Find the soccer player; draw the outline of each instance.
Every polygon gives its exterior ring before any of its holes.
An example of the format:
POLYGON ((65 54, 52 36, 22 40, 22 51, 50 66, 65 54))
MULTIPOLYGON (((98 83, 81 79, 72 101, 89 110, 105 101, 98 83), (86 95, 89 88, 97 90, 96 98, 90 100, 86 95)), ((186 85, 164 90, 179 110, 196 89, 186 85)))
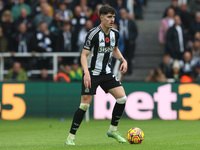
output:
POLYGON ((65 143, 67 145, 75 145, 74 141, 76 132, 80 125, 84 117, 85 113, 89 107, 92 100, 92 95, 96 94, 96 90, 99 85, 107 93, 111 93, 114 97, 116 99, 116 103, 113 110, 111 124, 107 133, 108 136, 113 138, 117 141, 121 143, 125 143, 126 141, 119 133, 117 130, 118 123, 124 111, 125 105, 127 98, 124 89, 119 81, 114 76, 111 71, 111 67, 112 55, 118 60, 122 62, 120 68, 122 75, 127 71, 127 62, 119 51, 118 46, 119 33, 116 29, 112 28, 116 12, 114 8, 109 6, 102 6, 99 12, 101 21, 100 25, 90 30, 86 37, 81 56, 81 62, 83 69, 84 73, 82 81, 81 102, 80 106, 76 112, 75 112, 74 116, 69 135, 65 143))

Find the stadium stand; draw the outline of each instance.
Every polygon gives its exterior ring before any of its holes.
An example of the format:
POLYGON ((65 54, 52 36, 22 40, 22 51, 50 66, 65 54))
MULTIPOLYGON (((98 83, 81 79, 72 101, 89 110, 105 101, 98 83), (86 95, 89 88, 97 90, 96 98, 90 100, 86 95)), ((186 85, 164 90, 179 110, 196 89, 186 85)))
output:
MULTIPOLYGON (((84 36, 82 29, 85 27, 86 22, 90 23, 92 21, 95 27, 99 21, 97 12, 99 5, 97 4, 110 5, 116 8, 119 13, 121 8, 125 8, 130 13, 128 17, 129 19, 133 19, 138 29, 138 37, 135 43, 135 56, 132 60, 133 65, 132 68, 132 74, 128 73, 123 76, 122 80, 127 81, 144 81, 152 68, 157 68, 162 61, 163 56, 167 52, 166 45, 159 45, 158 38, 158 31, 160 24, 162 18, 168 8, 174 9, 176 15, 178 14, 182 20, 182 24, 180 26, 184 25, 185 27, 181 31, 179 26, 174 27, 174 31, 170 27, 166 34, 167 36, 169 30, 173 32, 170 33, 171 37, 176 36, 179 44, 183 42, 186 45, 184 51, 190 51, 192 55, 191 59, 194 63, 192 69, 191 77, 194 77, 195 67, 199 59, 199 41, 198 32, 200 28, 199 17, 199 0, 148 0, 119 0, 115 1, 107 0, 101 0, 97 1, 87 0, 79 0, 75 1, 69 0, 36 0, 38 1, 30 0, 0 0, 0 16, 1 20, 0 24, 1 38, 0 53, 1 62, 4 61, 1 67, 4 71, 1 75, 1 80, 3 79, 4 75, 13 66, 14 62, 18 61, 21 54, 32 59, 23 59, 28 61, 21 62, 28 75, 29 80, 34 80, 40 75, 47 73, 54 77, 61 68, 60 67, 67 65, 79 64, 78 69, 80 66, 79 58, 81 46, 77 39, 84 36), (61 52, 76 52, 75 56, 67 62, 58 54, 61 52), (70 33, 63 32, 64 25, 70 24, 70 33), (62 47, 59 47, 59 38, 67 38, 69 39, 63 41, 62 47), (181 34, 187 35, 182 42, 181 40, 181 34), (191 7, 195 4, 195 12, 191 7), (20 30, 26 30, 25 34, 20 30), (2 52, 8 52, 5 56, 2 52), (53 55, 45 55, 50 52, 53 55), (196 27, 194 31, 193 25, 196 27)), ((178 57, 179 62, 184 61, 182 57, 178 57)), ((167 40, 169 46, 173 40, 168 41, 167 40)), ((186 68, 190 64, 184 63, 186 68)))

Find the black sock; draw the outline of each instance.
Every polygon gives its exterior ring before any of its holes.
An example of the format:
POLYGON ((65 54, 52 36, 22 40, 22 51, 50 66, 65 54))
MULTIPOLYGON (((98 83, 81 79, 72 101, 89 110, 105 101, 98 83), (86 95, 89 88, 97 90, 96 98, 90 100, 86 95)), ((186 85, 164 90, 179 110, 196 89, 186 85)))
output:
POLYGON ((79 109, 75 112, 71 127, 70 132, 72 134, 76 134, 76 132, 78 129, 84 117, 86 111, 82 110, 83 109, 77 108, 79 109))
POLYGON ((124 111, 125 105, 126 104, 120 104, 116 103, 113 110, 112 115, 111 125, 116 126, 117 126, 120 119, 124 111))

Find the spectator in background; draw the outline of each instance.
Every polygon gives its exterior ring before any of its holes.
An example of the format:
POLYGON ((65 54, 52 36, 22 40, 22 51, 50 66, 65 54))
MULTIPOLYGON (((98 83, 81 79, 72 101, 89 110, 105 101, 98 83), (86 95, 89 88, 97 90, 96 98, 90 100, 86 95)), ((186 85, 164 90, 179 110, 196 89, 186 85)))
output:
MULTIPOLYGON (((10 43, 11 47, 11 50, 10 50, 13 56, 14 56, 15 53, 26 53, 30 52, 31 35, 30 35, 28 31, 27 33, 27 28, 25 24, 24 23, 20 23, 22 24, 19 24, 18 28, 18 32, 14 34, 10 43)), ((30 69, 28 65, 30 63, 28 63, 30 59, 31 58, 23 57, 13 57, 9 60, 12 60, 11 65, 12 63, 12 62, 16 61, 20 62, 23 68, 26 69, 30 69)))
POLYGON ((173 26, 174 24, 174 13, 175 15, 174 10, 173 8, 168 8, 167 11, 167 16, 161 20, 160 26, 159 29, 159 34, 158 36, 160 37, 158 37, 160 45, 164 45, 166 41, 166 34, 169 28, 173 26))
POLYGON ((52 41, 52 49, 53 47, 54 51, 57 51, 55 50, 56 46, 56 43, 58 35, 62 30, 63 24, 64 23, 61 19, 60 14, 57 10, 56 12, 55 10, 53 20, 49 27, 52 41))
POLYGON ((73 12, 69 9, 68 9, 66 4, 65 3, 61 3, 60 2, 58 11, 60 14, 61 20, 64 21, 71 21, 71 20, 73 17, 73 12))
POLYGON ((181 21, 180 16, 177 15, 173 18, 175 19, 175 23, 174 26, 173 26, 167 31, 166 46, 166 53, 170 54, 172 58, 181 60, 184 52, 185 50, 186 52, 186 44, 187 38, 183 28, 181 25, 181 21))
MULTIPOLYGON (((119 72, 119 68, 121 63, 120 61, 113 58, 113 62, 112 60, 113 64, 113 73, 121 82, 122 79, 122 75, 120 70, 119 72)), ((118 44, 118 48, 123 55, 124 48, 125 44, 124 46, 124 40, 122 36, 119 36, 118 44)), ((118 25, 117 24, 113 24, 113 28, 118 30, 118 25)))
POLYGON ((51 23, 49 28, 51 33, 53 36, 57 36, 57 34, 60 33, 58 32, 62 30, 63 23, 64 23, 62 19, 61 21, 61 17, 59 12, 57 11, 55 11, 54 16, 52 22, 53 23, 51 23))
POLYGON ((145 80, 147 82, 161 82, 162 83, 167 82, 167 80, 164 74, 161 70, 162 69, 157 68, 152 70, 151 71, 149 75, 145 80))
POLYGON ((195 16, 196 13, 200 11, 200 0, 190 0, 188 3, 189 10, 193 17, 194 16, 195 16))
POLYGON ((193 78, 187 75, 183 75, 182 77, 181 75, 180 82, 181 83, 190 83, 194 82, 193 78))
MULTIPOLYGON (((116 5, 116 1, 110 0, 101 0, 104 6, 105 5, 114 7, 116 5)), ((126 6, 126 2, 125 4, 126 1, 124 1, 124 5, 126 6)))
POLYGON ((181 6, 181 4, 187 4, 188 1, 191 1, 189 0, 178 0, 178 6, 181 6))
POLYGON ((51 5, 52 6, 55 11, 58 7, 60 2, 57 0, 47 0, 50 6, 51 5))
MULTIPOLYGON (((25 3, 29 5, 31 8, 31 10, 34 5, 35 7, 35 4, 39 1, 37 0, 25 0, 25 3)), ((33 11, 32 12, 33 14, 33 11)))
POLYGON ((190 35, 188 35, 188 42, 187 42, 187 48, 188 50, 191 50, 192 47, 193 47, 194 43, 196 40, 200 40, 200 32, 197 31, 195 34, 193 38, 190 37, 190 35), (192 39, 194 39, 192 40, 192 39))
POLYGON ((196 39, 193 41, 193 45, 190 50, 192 54, 192 58, 195 59, 199 57, 200 57, 200 39, 196 39))
POLYGON ((200 41, 200 32, 196 32, 194 36, 194 39, 199 39, 200 41))
POLYGON ((63 66, 62 66, 60 70, 56 75, 54 79, 54 82, 69 82, 67 83, 71 82, 71 80, 69 76, 69 74, 71 70, 71 66, 67 65, 63 66))
POLYGON ((12 6, 15 4, 15 0, 3 0, 4 2, 4 10, 11 10, 12 6))
POLYGON ((52 52, 53 50, 51 46, 52 42, 51 43, 50 31, 48 30, 47 23, 45 22, 41 22, 39 26, 38 30, 33 38, 35 39, 32 41, 33 45, 36 45, 33 47, 35 51, 40 52, 52 52))
POLYGON ((174 60, 172 67, 172 71, 169 77, 168 78, 174 79, 175 82, 178 82, 180 80, 182 73, 181 72, 181 68, 179 62, 179 60, 174 60))
MULTIPOLYGON (((75 5, 73 5, 73 2, 77 3, 78 1, 70 0, 60 0, 62 1, 59 0, 59 2, 64 2, 68 7, 68 8, 72 10, 73 9, 75 5)), ((77 5, 79 4, 75 4, 77 5)))
POLYGON ((200 80, 200 61, 198 61, 194 68, 193 73, 193 77, 196 82, 199 82, 200 80))
MULTIPOLYGON (((125 42, 123 38, 123 36, 119 36, 118 44, 118 48, 122 54, 123 54, 125 46, 125 43, 123 42, 125 42)), ((119 30, 119 28, 117 24, 113 24, 113 28, 119 30)))
POLYGON ((98 26, 100 23, 100 19, 99 12, 100 8, 104 5, 100 4, 98 4, 96 7, 94 12, 92 16, 91 15, 91 19, 93 23, 94 24, 96 25, 94 25, 95 27, 98 26), (96 22, 98 23, 95 23, 96 22))
MULTIPOLYGON (((88 6, 94 10, 95 11, 96 6, 99 4, 104 5, 104 3, 108 2, 109 0, 104 1, 106 0, 98 0, 92 1, 94 0, 88 0, 88 6)), ((111 1, 112 0, 110 0, 110 1, 111 1)), ((115 1, 114 0, 114 2, 115 2, 115 1)), ((93 12, 93 13, 94 13, 95 12, 93 12)))
POLYGON ((90 18, 92 16, 93 12, 93 10, 89 7, 88 6, 88 0, 80 0, 80 6, 82 10, 82 12, 85 16, 86 18, 90 18))
MULTIPOLYGON (((73 40, 72 36, 73 36, 71 29, 71 24, 68 22, 67 22, 63 24, 62 32, 61 30, 56 38, 56 44, 55 51, 58 52, 72 52, 72 38, 73 40)), ((58 58, 59 64, 59 65, 62 64, 66 64, 71 65, 73 63, 74 57, 60 57, 58 58)))
POLYGON ((123 0, 116 0, 116 6, 114 6, 115 9, 117 13, 115 17, 115 22, 119 22, 120 18, 120 11, 123 7, 127 12, 127 10, 126 6, 123 0))
POLYGON ((200 12, 197 12, 195 16, 195 20, 190 23, 189 34, 190 41, 191 40, 193 40, 193 38, 195 34, 195 33, 199 31, 200 33, 200 12))
POLYGON ((83 75, 82 69, 79 64, 80 63, 75 63, 71 65, 71 71, 69 72, 69 76, 72 82, 73 81, 81 81, 82 79, 82 73, 83 75))
POLYGON ((82 8, 80 6, 76 6, 74 10, 74 16, 71 21, 72 27, 72 31, 74 36, 73 37, 72 43, 73 47, 72 46, 73 51, 78 51, 78 50, 77 43, 76 45, 78 39, 78 35, 82 27, 84 27, 86 22, 86 18, 84 14, 82 12, 82 8))
POLYGON ((190 13, 189 13, 187 9, 187 5, 184 3, 182 3, 180 7, 181 11, 180 10, 180 15, 182 22, 183 25, 186 31, 188 32, 190 27, 190 23, 192 22, 192 17, 190 13))
POLYGON ((52 17, 50 16, 49 15, 49 8, 47 4, 45 3, 44 2, 41 6, 41 13, 40 13, 37 15, 36 15, 34 19, 35 27, 38 28, 39 24, 42 22, 46 22, 49 27, 52 21, 52 17))
MULTIPOLYGON (((136 4, 135 0, 127 0, 126 3, 126 7, 130 15, 131 13, 131 15, 135 16, 135 7, 134 9, 135 5, 135 2, 136 4)), ((136 17, 134 17, 134 18, 135 18, 136 17)))
POLYGON ((143 19, 143 12, 144 0, 136 0, 136 6, 137 10, 136 11, 136 16, 135 14, 136 18, 137 19, 143 19))
POLYGON ((134 57, 136 43, 136 39, 138 35, 138 31, 136 25, 134 21, 128 18, 128 14, 126 10, 127 9, 122 8, 120 11, 119 29, 120 36, 122 36, 124 40, 125 47, 123 53, 128 62, 128 68, 127 72, 129 75, 132 74, 133 64, 132 64, 134 57))
POLYGON ((24 3, 24 0, 19 0, 19 2, 16 6, 15 4, 11 9, 11 12, 14 20, 18 19, 20 16, 20 11, 23 7, 24 8, 28 11, 27 12, 29 16, 31 14, 31 10, 30 6, 24 3))
POLYGON ((1 25, 4 32, 5 37, 9 40, 7 41, 10 41, 13 33, 14 28, 13 25, 13 19, 11 15, 11 12, 9 10, 5 10, 2 15, 1 21, 1 25))
POLYGON ((168 7, 166 9, 163 15, 163 18, 167 16, 167 12, 169 8, 175 9, 174 10, 174 11, 176 15, 180 15, 181 11, 178 5, 178 0, 171 0, 171 5, 168 7))
POLYGON ((84 26, 86 22, 86 18, 84 14, 83 12, 82 14, 82 8, 80 6, 76 6, 74 9, 74 16, 71 21, 71 23, 75 29, 73 30, 77 30, 80 29, 84 26))
POLYGON ((40 14, 42 12, 42 8, 43 6, 41 5, 46 5, 46 6, 48 10, 48 16, 52 17, 54 13, 54 8, 46 1, 48 0, 37 0, 34 4, 33 6, 32 4, 32 9, 33 11, 32 16, 34 16, 40 14))
MULTIPOLYGON (((4 35, 2 27, 0 25, 0 53, 8 52, 8 46, 9 44, 7 39, 4 35)), ((10 67, 10 66, 9 62, 10 58, 4 58, 5 69, 11 68, 10 67)))
POLYGON ((85 41, 85 38, 88 32, 92 29, 93 25, 92 21, 91 20, 87 20, 84 28, 81 29, 78 36, 77 47, 78 45, 79 52, 81 52, 85 41))
MULTIPOLYGON (((52 46, 52 41, 50 35, 50 31, 48 30, 47 23, 45 22, 41 22, 39 26, 38 30, 33 37, 32 44, 31 48, 32 48, 33 53, 36 52, 51 52, 53 51, 52 46)), ((45 69, 50 68, 50 65, 51 59, 43 56, 44 57, 38 57, 37 60, 38 64, 37 65, 40 69, 45 68, 45 69)))
POLYGON ((166 78, 170 78, 172 72, 172 68, 173 60, 169 54, 165 54, 163 57, 163 61, 161 62, 159 68, 160 66, 161 71, 165 74, 166 78))
POLYGON ((37 78, 37 81, 41 81, 44 82, 48 81, 52 81, 52 80, 48 73, 46 69, 42 69, 40 74, 37 78))
POLYGON ((14 22, 14 25, 16 29, 15 28, 16 32, 18 29, 16 28, 20 25, 18 24, 24 23, 26 25, 28 33, 29 32, 34 32, 34 30, 32 22, 30 17, 28 16, 27 11, 25 8, 22 8, 20 11, 20 15, 18 19, 14 22))
MULTIPOLYGON (((93 25, 92 21, 91 20, 87 20, 85 25, 86 26, 82 28, 79 32, 78 37, 78 41, 76 42, 77 46, 77 51, 80 52, 81 52, 85 41, 85 38, 88 32, 92 29, 93 25)), ((76 64, 80 62, 79 61, 80 57, 75 57, 74 61, 72 62, 76 64)))
POLYGON ((20 81, 27 81, 28 79, 28 77, 26 71, 22 68, 20 63, 19 62, 15 62, 13 65, 13 66, 9 71, 7 75, 5 76, 5 80, 20 81))
POLYGON ((4 35, 2 27, 0 25, 0 52, 8 52, 8 44, 9 44, 7 39, 4 35))
POLYGON ((190 51, 186 51, 183 56, 183 60, 180 60, 180 66, 183 72, 183 75, 186 75, 191 76, 193 69, 193 68, 195 65, 195 60, 192 60, 192 55, 190 51))
POLYGON ((5 5, 3 0, 0 0, 0 17, 5 9, 5 5))

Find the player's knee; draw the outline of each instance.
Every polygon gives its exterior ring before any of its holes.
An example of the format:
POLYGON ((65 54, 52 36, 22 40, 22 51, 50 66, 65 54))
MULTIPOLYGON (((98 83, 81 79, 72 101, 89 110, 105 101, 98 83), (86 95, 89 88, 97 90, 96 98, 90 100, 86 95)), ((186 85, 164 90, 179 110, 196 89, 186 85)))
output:
POLYGON ((125 104, 127 100, 127 97, 125 95, 124 97, 116 99, 117 103, 120 104, 125 104))
POLYGON ((90 105, 91 104, 81 103, 79 107, 81 109, 85 111, 87 111, 90 105))

